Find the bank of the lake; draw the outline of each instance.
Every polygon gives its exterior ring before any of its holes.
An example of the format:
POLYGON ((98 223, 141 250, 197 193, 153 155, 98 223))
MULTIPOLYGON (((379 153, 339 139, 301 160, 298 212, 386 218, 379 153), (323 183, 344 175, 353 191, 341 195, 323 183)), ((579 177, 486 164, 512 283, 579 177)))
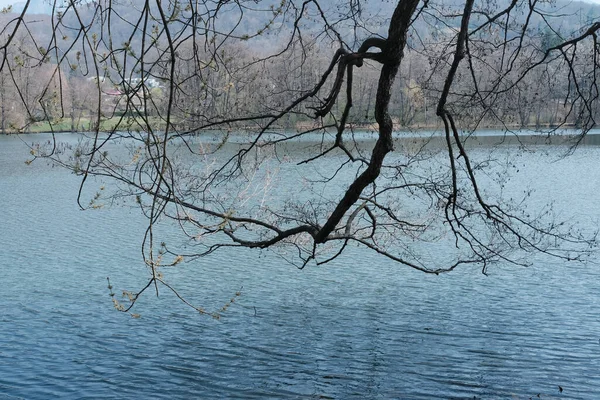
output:
MULTIPOLYGON (((8 127, 5 134, 24 134, 53 132, 58 133, 69 133, 82 132, 93 133, 98 122, 94 117, 82 117, 74 120, 70 118, 62 118, 52 122, 44 121, 33 122, 26 127, 18 129, 13 127, 8 127)), ((494 125, 482 124, 477 127, 477 132, 488 131, 496 132, 509 131, 517 132, 527 130, 540 132, 544 135, 551 132, 548 136, 554 135, 556 131, 567 131, 573 133, 577 132, 578 127, 571 123, 559 125, 544 124, 524 126, 517 124, 494 125)), ((133 117, 125 115, 119 115, 108 118, 102 118, 99 127, 99 132, 108 133, 116 130, 139 129, 140 127, 133 117)), ((443 131, 443 124, 439 121, 427 124, 422 123, 403 125, 395 121, 395 125, 398 130, 420 132, 443 131)), ((290 131, 288 130, 302 131, 315 129, 316 125, 314 121, 297 122, 289 126, 279 125, 274 125, 270 131, 290 131)), ((373 121, 348 125, 348 130, 370 132, 377 132, 378 124, 373 121)), ((164 130, 165 126, 163 120, 155 116, 151 116, 146 119, 156 131, 164 130)), ((185 125, 184 121, 175 125, 185 125)), ((246 129, 253 130, 253 126, 246 129)))

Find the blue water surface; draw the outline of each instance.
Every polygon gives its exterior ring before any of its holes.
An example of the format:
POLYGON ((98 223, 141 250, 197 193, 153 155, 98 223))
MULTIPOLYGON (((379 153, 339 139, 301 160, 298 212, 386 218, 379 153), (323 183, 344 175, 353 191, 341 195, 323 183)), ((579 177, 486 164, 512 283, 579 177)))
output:
MULTIPOLYGON (((467 266, 447 275, 426 275, 353 248, 331 264, 297 270, 270 252, 236 250, 185 263, 167 273, 167 279, 190 301, 211 311, 220 309, 240 288, 242 293, 219 320, 196 313, 163 288, 157 298, 149 290, 135 308, 141 319, 114 311, 106 284, 109 276, 119 299, 122 290, 139 290, 149 279, 139 251, 146 222, 136 208, 127 204, 81 212, 76 203, 79 178, 43 162, 25 165, 30 153, 20 137, 0 137, 0 399, 164 398, 419 399, 481 398, 486 399, 540 398, 587 399, 600 398, 600 272, 597 265, 543 260, 528 268, 505 265, 491 266, 488 277, 467 266)), ((600 175, 596 173, 600 148, 588 146, 566 160, 534 152, 523 156, 522 185, 534 182, 565 211, 594 225, 600 215, 600 175)), ((26 143, 46 138, 25 136, 26 143)), ((74 141, 74 136, 62 136, 59 140, 74 141)))

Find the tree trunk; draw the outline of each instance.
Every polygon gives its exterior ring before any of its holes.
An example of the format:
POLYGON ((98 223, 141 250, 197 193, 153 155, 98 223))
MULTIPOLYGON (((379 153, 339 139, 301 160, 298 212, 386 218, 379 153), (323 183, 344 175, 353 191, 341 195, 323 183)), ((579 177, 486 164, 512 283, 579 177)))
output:
POLYGON ((383 56, 383 65, 380 75, 376 97, 375 110, 375 118, 379 126, 379 136, 372 153, 370 162, 367 168, 350 186, 325 224, 314 237, 315 243, 324 243, 347 212, 356 202, 365 188, 373 183, 379 175, 385 157, 393 148, 393 123, 389 111, 389 106, 393 84, 403 58, 410 21, 420 0, 401 0, 397 6, 392 17, 385 46, 382 50, 383 56))

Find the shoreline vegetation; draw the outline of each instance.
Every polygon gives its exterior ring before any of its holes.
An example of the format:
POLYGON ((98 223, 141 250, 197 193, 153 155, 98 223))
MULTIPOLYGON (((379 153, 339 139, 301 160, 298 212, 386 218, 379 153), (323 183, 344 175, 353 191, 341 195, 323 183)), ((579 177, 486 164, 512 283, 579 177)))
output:
MULTIPOLYGON (((68 117, 51 124, 47 122, 35 122, 23 128, 8 127, 4 131, 0 130, 0 135, 50 133, 92 133, 96 131, 90 119, 83 119, 74 125, 68 117)), ((582 128, 573 123, 564 123, 560 124, 530 124, 526 125, 516 124, 505 125, 491 124, 481 124, 472 132, 495 130, 508 131, 545 131, 549 133, 556 130, 578 130, 582 128)), ((115 131, 144 131, 134 122, 127 122, 127 118, 119 117, 111 117, 101 121, 98 132, 107 133, 115 131)), ((395 131, 414 131, 418 132, 443 130, 443 124, 413 124, 409 125, 395 124, 395 131)), ((313 129, 318 125, 305 122, 289 125, 274 126, 270 131, 303 131, 313 129)), ((358 123, 349 125, 348 129, 370 132, 368 131, 378 132, 378 123, 358 123)), ((164 131, 166 125, 157 120, 153 125, 153 130, 164 131)), ((229 129, 236 130, 249 131, 257 127, 237 126, 229 129)), ((177 130, 182 131, 186 130, 176 126, 177 130)), ((595 125, 592 129, 599 128, 595 125)))

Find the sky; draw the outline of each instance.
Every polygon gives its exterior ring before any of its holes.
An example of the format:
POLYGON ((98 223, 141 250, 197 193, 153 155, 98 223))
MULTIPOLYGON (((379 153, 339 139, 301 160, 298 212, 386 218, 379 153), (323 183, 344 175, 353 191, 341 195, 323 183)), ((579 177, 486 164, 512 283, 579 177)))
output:
MULTIPOLYGON (((19 3, 25 3, 25 0, 0 0, 0 8, 2 8, 12 4, 19 3)), ((32 0, 32 3, 41 3, 50 4, 52 0, 32 0)), ((600 5, 600 0, 579 0, 587 3, 596 4, 600 5)))

